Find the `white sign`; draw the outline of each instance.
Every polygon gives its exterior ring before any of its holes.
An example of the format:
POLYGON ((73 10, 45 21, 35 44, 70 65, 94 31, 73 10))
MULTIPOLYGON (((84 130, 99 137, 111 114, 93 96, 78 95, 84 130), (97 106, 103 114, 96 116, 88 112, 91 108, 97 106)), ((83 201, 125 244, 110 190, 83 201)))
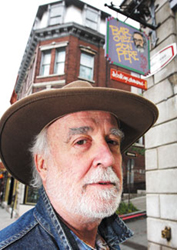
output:
POLYGON ((150 75, 147 75, 147 77, 156 73, 168 64, 176 55, 176 43, 174 43, 167 46, 158 52, 151 58, 150 63, 150 75))

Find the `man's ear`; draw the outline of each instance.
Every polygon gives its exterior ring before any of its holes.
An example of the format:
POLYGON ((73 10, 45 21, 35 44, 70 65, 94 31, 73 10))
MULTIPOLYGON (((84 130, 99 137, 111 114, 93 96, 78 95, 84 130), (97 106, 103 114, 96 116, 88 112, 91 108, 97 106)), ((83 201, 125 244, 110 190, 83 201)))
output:
POLYGON ((36 154, 34 159, 37 170, 43 182, 47 181, 46 180, 47 174, 47 166, 46 159, 45 161, 42 155, 40 155, 36 154))

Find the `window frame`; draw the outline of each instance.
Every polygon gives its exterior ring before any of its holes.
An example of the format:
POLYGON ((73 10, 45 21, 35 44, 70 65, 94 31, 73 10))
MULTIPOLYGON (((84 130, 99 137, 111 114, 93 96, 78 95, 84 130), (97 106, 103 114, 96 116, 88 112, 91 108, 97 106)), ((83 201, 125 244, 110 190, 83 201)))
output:
POLYGON ((80 59, 79 75, 79 78, 88 80, 89 81, 93 81, 94 77, 94 68, 95 60, 94 55, 93 53, 89 53, 85 51, 81 50, 80 59), (91 74, 91 78, 87 78, 87 75, 86 78, 84 74, 83 76, 81 73, 81 67, 88 69, 89 67, 87 65, 81 64, 82 56, 83 55, 84 55, 92 57, 93 61, 92 63, 92 67, 90 67, 92 71, 91 74))
POLYGON ((64 47, 58 47, 60 48, 56 48, 55 51, 55 55, 54 70, 54 74, 61 75, 63 75, 65 72, 65 68, 66 54, 66 48, 64 47), (64 55, 64 61, 58 61, 59 54, 62 52, 65 52, 64 55), (58 70, 58 67, 60 71, 60 67, 57 66, 60 64, 64 65, 63 66, 63 72, 58 72, 57 68, 58 70))
POLYGON ((51 26, 63 23, 64 13, 64 2, 62 1, 61 3, 53 4, 49 5, 49 11, 48 26, 51 26), (56 14, 52 13, 52 9, 53 11, 54 9, 58 9, 58 13, 56 14))
POLYGON ((99 31, 100 27, 100 23, 101 17, 100 19, 101 13, 101 11, 100 10, 96 10, 92 8, 91 8, 85 4, 84 9, 84 22, 86 27, 88 27, 94 30, 95 30, 99 31), (93 21, 93 19, 89 17, 88 13, 91 12, 92 12, 92 13, 97 15, 97 20, 95 21, 93 21), (91 25, 91 28, 90 25, 91 24, 93 24, 95 25, 95 27, 94 29, 93 25, 91 25))
MULTIPOLYGON (((62 42, 58 42, 60 43, 53 42, 49 44, 40 46, 39 48, 41 52, 41 59, 40 63, 39 76, 38 74, 37 78, 50 77, 57 75, 59 75, 57 72, 55 75, 54 71, 55 73, 55 66, 56 56, 56 51, 61 49, 65 50, 65 60, 66 62, 66 48, 68 44, 68 41, 64 41, 62 42), (50 73, 50 69, 49 71, 49 75, 43 75, 42 72, 42 66, 44 53, 47 51, 50 51, 51 53, 50 67, 53 72, 50 73), (53 50, 54 48, 55 52, 53 53, 52 49, 53 50), (53 58, 53 54, 55 57, 55 58, 53 58)), ((65 62, 64 63, 64 71, 65 69, 65 62)), ((63 71, 62 76, 64 73, 63 71)))
POLYGON ((50 70, 51 62, 51 49, 45 49, 47 50, 42 50, 41 53, 42 53, 41 58, 40 69, 40 71, 39 75, 45 77, 49 75, 50 75, 50 70), (49 55, 50 53, 50 63, 46 64, 47 65, 49 66, 49 70, 48 74, 44 74, 45 70, 44 69, 45 65, 44 67, 44 59, 47 54, 49 55))

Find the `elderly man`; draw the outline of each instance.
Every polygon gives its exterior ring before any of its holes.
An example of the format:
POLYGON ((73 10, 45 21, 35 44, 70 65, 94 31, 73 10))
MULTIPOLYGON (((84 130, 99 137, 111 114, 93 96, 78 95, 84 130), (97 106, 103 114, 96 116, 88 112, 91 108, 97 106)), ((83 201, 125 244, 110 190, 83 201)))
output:
POLYGON ((136 48, 138 51, 139 52, 143 53, 145 49, 146 45, 146 40, 143 34, 139 32, 134 32, 133 34, 133 38, 134 44, 136 48))
POLYGON ((21 217, 13 224, 1 231, 0 236, 0 249, 79 249, 120 249, 118 244, 132 236, 132 233, 115 213, 120 202, 122 190, 122 153, 154 124, 158 115, 156 107, 149 101, 139 96, 118 90, 105 88, 94 88, 88 82, 77 81, 67 85, 63 88, 39 92, 23 99, 14 104, 4 115, 0 123, 1 141, 1 158, 9 172, 20 181, 27 185, 38 186, 42 184, 39 201, 36 206, 21 217), (34 163, 32 168, 30 150, 34 163))

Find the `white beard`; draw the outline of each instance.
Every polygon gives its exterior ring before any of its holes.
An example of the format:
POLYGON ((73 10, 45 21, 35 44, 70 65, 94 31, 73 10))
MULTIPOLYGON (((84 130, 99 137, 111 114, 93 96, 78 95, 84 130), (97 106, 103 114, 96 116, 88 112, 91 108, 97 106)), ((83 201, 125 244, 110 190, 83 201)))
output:
POLYGON ((137 49, 138 52, 143 53, 144 52, 144 48, 140 46, 138 46, 137 49))
POLYGON ((122 188, 119 179, 111 167, 106 168, 99 165, 90 175, 89 174, 82 180, 83 184, 82 189, 78 192, 75 185, 72 181, 72 176, 74 180, 74 174, 72 173, 64 172, 61 174, 58 173, 55 167, 53 168, 52 173, 53 178, 49 177, 52 174, 48 174, 46 186, 46 190, 50 198, 51 197, 58 203, 59 207, 61 206, 67 211, 71 214, 75 215, 79 215, 87 218, 94 221, 98 219, 102 219, 111 215, 115 212, 119 205, 121 198, 122 188), (101 189, 101 188, 92 187, 91 184, 101 182, 99 181, 110 182, 115 184, 110 188, 101 189), (66 178, 67 180, 70 174, 70 183, 67 183, 66 178))

